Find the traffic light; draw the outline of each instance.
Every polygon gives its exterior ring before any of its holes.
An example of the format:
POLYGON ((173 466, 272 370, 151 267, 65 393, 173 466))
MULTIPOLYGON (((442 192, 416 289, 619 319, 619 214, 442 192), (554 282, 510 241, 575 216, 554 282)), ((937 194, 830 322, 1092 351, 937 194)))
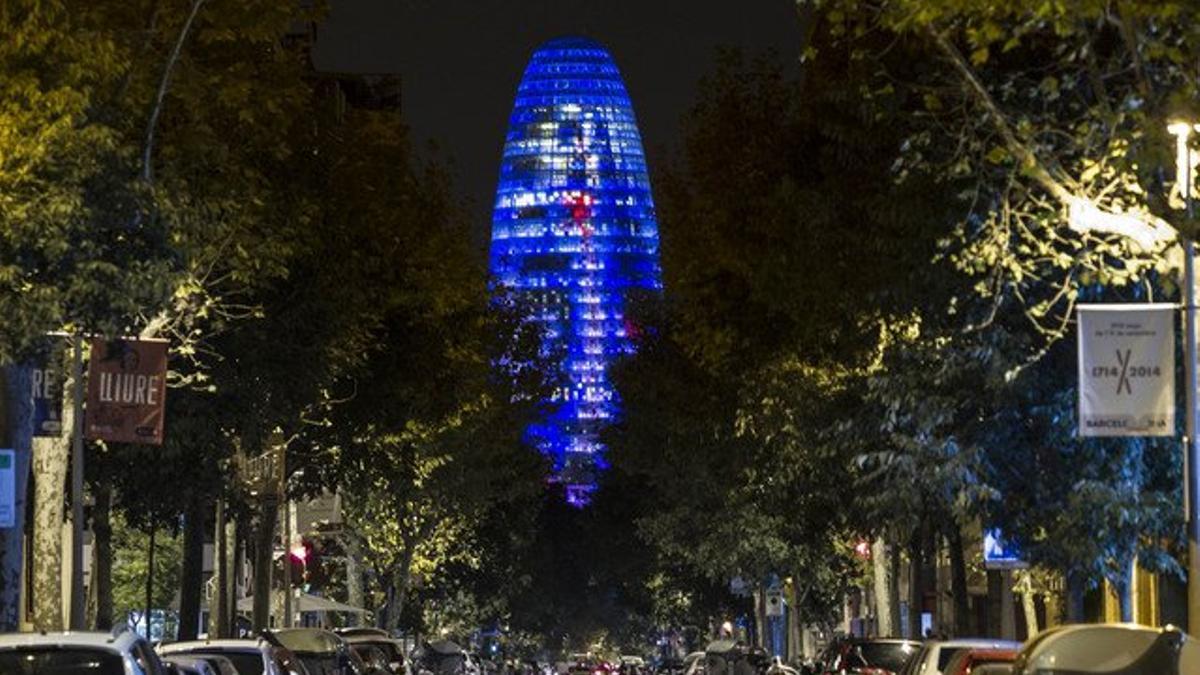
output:
POLYGON ((302 538, 298 543, 293 544, 289 549, 286 558, 286 562, 290 567, 290 577, 292 585, 307 590, 308 572, 310 566, 314 561, 312 542, 302 538))

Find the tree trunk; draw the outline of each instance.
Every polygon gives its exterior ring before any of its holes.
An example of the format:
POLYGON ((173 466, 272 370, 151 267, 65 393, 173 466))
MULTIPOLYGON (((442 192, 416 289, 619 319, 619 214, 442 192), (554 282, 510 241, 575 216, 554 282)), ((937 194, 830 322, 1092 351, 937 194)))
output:
POLYGON ((909 606, 908 610, 909 618, 909 633, 906 637, 918 639, 923 638, 921 627, 921 619, 924 597, 924 577, 923 573, 924 561, 924 547, 923 534, 919 528, 913 534, 909 547, 910 576, 909 585, 909 606))
MULTIPOLYGON (((389 632, 397 630, 408 595, 411 584, 411 575, 412 565, 415 555, 416 541, 412 541, 406 544, 400 560, 399 566, 393 571, 391 584, 392 594, 389 600, 385 627, 389 632)), ((424 536, 425 533, 419 533, 418 537, 424 536)))
POLYGON ((1082 623, 1085 619, 1084 604, 1085 580, 1080 574, 1068 572, 1066 576, 1066 619, 1068 623, 1082 623))
POLYGON ((207 505, 197 498, 189 507, 185 515, 179 596, 180 598, 178 640, 196 640, 199 634, 199 623, 203 590, 203 559, 207 505))
POLYGON ((153 640, 152 628, 153 608, 153 584, 155 575, 156 527, 152 522, 148 541, 147 564, 147 575, 145 581, 145 607, 143 616, 145 623, 145 638, 148 642, 153 640))
POLYGON ((887 590, 891 614, 890 620, 895 632, 885 637, 899 637, 901 633, 902 622, 901 617, 900 586, 902 563, 902 551, 900 545, 893 544, 888 546, 889 560, 889 584, 887 590))
POLYGON ((1001 600, 1003 581, 999 570, 989 570, 986 572, 988 593, 987 598, 987 619, 986 636, 995 638, 1000 636, 1002 631, 1001 620, 1001 600))
POLYGON ((896 584, 892 576, 893 566, 890 561, 894 556, 889 546, 883 538, 879 538, 872 544, 872 560, 874 576, 874 582, 873 587, 875 600, 877 623, 877 635, 883 637, 899 635, 898 616, 898 607, 893 604, 892 590, 896 584))
POLYGON ((94 501, 92 523, 93 536, 92 565, 89 593, 92 605, 89 615, 89 624, 97 630, 106 631, 111 630, 113 623, 113 599, 112 566, 113 559, 111 513, 111 505, 113 493, 111 481, 103 480, 93 487, 93 497, 94 501))
POLYGON ((227 637, 229 615, 228 610, 228 595, 224 592, 226 580, 230 571, 227 566, 226 553, 224 498, 218 496, 215 505, 213 536, 213 575, 209 583, 209 620, 207 629, 210 636, 218 639, 227 637))
POLYGON ((255 541, 253 577, 253 629, 256 634, 270 626, 272 583, 273 552, 275 541, 275 527, 278 509, 278 500, 265 496, 261 502, 260 515, 255 534, 255 541))
MULTIPOLYGON (((343 538, 343 544, 346 562, 346 569, 347 603, 352 606, 359 607, 365 607, 364 600, 362 571, 360 559, 362 554, 361 549, 361 544, 356 533, 347 530, 343 538)), ((356 614, 350 614, 348 618, 350 626, 358 626, 361 618, 356 614)))
POLYGON ((971 632, 969 610, 969 592, 967 586, 967 576, 964 544, 960 527, 955 523, 950 528, 948 538, 948 545, 950 550, 951 580, 953 597, 954 627, 955 636, 968 636, 971 632))
POLYGON ((765 588, 761 586, 757 586, 753 593, 755 613, 755 623, 754 646, 765 649, 767 645, 767 624, 765 594, 765 588))
POLYGON ((1123 566, 1123 572, 1119 578, 1112 584, 1117 597, 1120 616, 1120 622, 1133 622, 1132 587, 1133 580, 1132 576, 1131 565, 1123 566))
POLYGON ((1034 637, 1040 630, 1036 609, 1035 596, 1031 572, 1025 570, 1021 573, 1022 577, 1020 583, 1022 598, 1022 603, 1026 626, 1027 639, 1034 637))
MULTIPOLYGON (((37 563, 33 567, 33 624, 38 631, 54 632, 64 630, 63 579, 64 510, 67 474, 70 461, 71 442, 69 434, 56 438, 33 438, 33 472, 36 477, 34 489, 34 529, 32 546, 37 563)), ((70 429, 74 421, 74 406, 64 406, 62 421, 64 429, 70 429)), ((73 379, 63 389, 69 391, 73 383, 73 379)))
POLYGON ((243 573, 246 567, 246 533, 244 527, 233 517, 227 517, 225 526, 226 566, 227 576, 223 584, 223 589, 226 600, 227 616, 227 637, 237 637, 239 612, 237 606, 238 599, 245 596, 245 581, 243 573))
POLYGON ((787 657, 793 661, 799 659, 803 654, 803 619, 801 606, 802 596, 794 582, 785 586, 787 597, 788 608, 787 613, 788 639, 787 657))
POLYGON ((0 529, 0 633, 19 631, 22 600, 22 569, 24 562, 24 534, 26 530, 26 509, 30 481, 33 425, 33 410, 31 369, 23 366, 8 366, 0 370, 4 377, 4 385, 0 390, 0 400, 5 406, 0 421, 5 426, 0 438, 6 448, 14 449, 14 474, 15 482, 14 523, 12 528, 0 529))

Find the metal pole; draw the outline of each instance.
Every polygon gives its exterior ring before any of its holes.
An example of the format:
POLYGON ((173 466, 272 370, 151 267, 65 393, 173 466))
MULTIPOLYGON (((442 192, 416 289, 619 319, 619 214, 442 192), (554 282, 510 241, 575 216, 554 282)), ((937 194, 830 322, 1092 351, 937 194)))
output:
POLYGON ((83 508, 84 476, 83 435, 83 360, 82 347, 83 337, 78 335, 74 337, 73 360, 73 407, 71 473, 72 537, 70 595, 70 619, 69 623, 71 630, 84 630, 85 599, 83 577, 83 508))
POLYGON ((153 602, 153 583, 155 572, 155 543, 156 527, 153 521, 150 526, 150 530, 148 544, 148 554, 147 571, 145 591, 145 640, 152 641, 151 630, 152 604, 153 602))
POLYGON ((283 530, 283 562, 284 610, 283 627, 288 628, 293 627, 292 586, 292 576, 291 572, 292 558, 290 542, 291 536, 291 503, 286 491, 286 484, 285 484, 282 497, 284 501, 283 530))
MULTIPOLYGON (((1195 248, 1189 232, 1183 239, 1184 253, 1186 396, 1186 404, 1185 487, 1184 499, 1187 519, 1188 561, 1188 629, 1194 635, 1200 635, 1200 445, 1197 441, 1197 431, 1200 426, 1200 412, 1197 408, 1198 379, 1195 272, 1194 267, 1195 248)), ((1193 184, 1191 148, 1189 144, 1186 152, 1184 190, 1188 228, 1193 218, 1193 184)))

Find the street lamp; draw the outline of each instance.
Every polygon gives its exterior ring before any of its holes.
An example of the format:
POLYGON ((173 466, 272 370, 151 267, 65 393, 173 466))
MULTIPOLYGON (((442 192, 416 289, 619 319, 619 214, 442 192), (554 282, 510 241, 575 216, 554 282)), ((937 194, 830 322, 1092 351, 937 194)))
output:
MULTIPOLYGON (((1197 392, 1199 380, 1197 372, 1197 342, 1194 255, 1194 243, 1190 232, 1186 229, 1180 232, 1184 258, 1184 294, 1186 414, 1184 455, 1185 473, 1184 498, 1188 547, 1188 628, 1193 635, 1200 634, 1200 444, 1196 436, 1200 421, 1197 408, 1197 392)), ((1168 132, 1176 138, 1176 180, 1171 197, 1176 200, 1182 199, 1188 223, 1193 219, 1193 189, 1195 164, 1189 140, 1192 133, 1200 130, 1200 125, 1189 122, 1177 121, 1168 125, 1168 132)))

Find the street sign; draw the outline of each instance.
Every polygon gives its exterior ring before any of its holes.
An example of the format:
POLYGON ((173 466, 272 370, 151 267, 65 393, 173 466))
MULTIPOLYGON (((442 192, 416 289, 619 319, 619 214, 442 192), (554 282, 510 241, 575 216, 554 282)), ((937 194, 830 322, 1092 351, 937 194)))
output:
POLYGON ((15 452, 11 449, 1 449, 0 454, 0 529, 8 529, 16 526, 16 507, 15 452))
POLYGON ((98 338, 92 340, 88 382, 85 433, 88 438, 116 442, 162 445, 166 394, 167 341, 124 338, 109 340, 98 338))
POLYGON ((990 570, 1001 570, 1024 569, 1029 567, 1028 562, 1024 560, 1019 547, 1016 543, 1005 539, 1001 531, 996 528, 985 530, 984 535, 983 547, 984 567, 990 570))
POLYGON ((1175 434, 1175 342, 1174 315, 1178 308, 1170 304, 1127 304, 1107 305, 1079 305, 1078 312, 1079 387, 1079 435, 1086 437, 1169 436, 1175 434))
POLYGON ((784 602, 782 589, 778 588, 768 588, 765 595, 766 611, 766 616, 771 617, 780 617, 784 615, 784 602))

